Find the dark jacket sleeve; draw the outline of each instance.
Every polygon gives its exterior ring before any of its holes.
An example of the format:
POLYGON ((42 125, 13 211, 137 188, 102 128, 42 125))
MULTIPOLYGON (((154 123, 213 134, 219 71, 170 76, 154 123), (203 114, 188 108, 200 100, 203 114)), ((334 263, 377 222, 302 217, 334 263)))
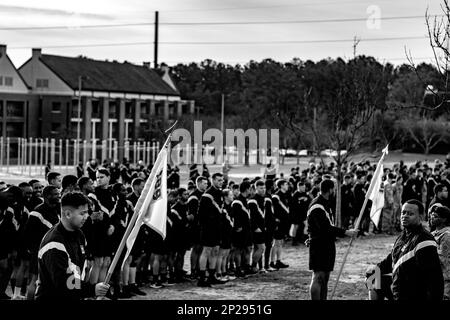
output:
POLYGON ((258 206, 257 204, 253 202, 249 202, 248 204, 248 208, 250 212, 251 220, 251 230, 254 231, 258 229, 259 227, 262 231, 263 227, 263 226, 259 225, 261 224, 261 214, 259 213, 258 206))
POLYGON ((197 199, 193 198, 188 202, 188 214, 190 215, 194 215, 192 216, 197 217, 198 209, 199 205, 199 201, 197 199))
POLYGON ((442 271, 440 264, 440 260, 438 255, 436 247, 432 246, 428 246, 421 249, 417 251, 415 258, 419 267, 419 271, 423 278, 423 283, 425 286, 427 300, 443 300, 444 288, 444 281, 442 271))
POLYGON ((39 245, 42 239, 39 239, 39 230, 41 227, 41 223, 39 219, 34 216, 30 215, 26 223, 24 231, 24 240, 25 246, 28 251, 34 251, 39 249, 39 245))
POLYGON ((240 205, 237 203, 233 203, 232 208, 232 213, 234 220, 234 229, 236 230, 243 227, 242 212, 240 205))
POLYGON ((204 224, 207 222, 208 216, 208 210, 210 210, 210 206, 211 201, 210 199, 206 197, 202 197, 200 200, 198 208, 198 221, 200 225, 204 224))
POLYGON ((390 252, 389 255, 383 260, 378 264, 378 266, 380 269, 381 274, 388 274, 392 272, 392 256, 390 252))

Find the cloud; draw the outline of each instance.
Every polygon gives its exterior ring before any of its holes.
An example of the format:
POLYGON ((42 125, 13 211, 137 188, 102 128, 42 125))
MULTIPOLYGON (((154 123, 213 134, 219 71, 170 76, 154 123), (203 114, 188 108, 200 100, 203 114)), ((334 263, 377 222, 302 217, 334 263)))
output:
POLYGON ((15 14, 31 14, 51 16, 68 17, 73 16, 75 13, 79 18, 102 20, 114 20, 115 18, 114 16, 101 14, 75 12, 64 10, 31 7, 27 7, 8 5, 0 5, 0 10, 2 13, 15 14))

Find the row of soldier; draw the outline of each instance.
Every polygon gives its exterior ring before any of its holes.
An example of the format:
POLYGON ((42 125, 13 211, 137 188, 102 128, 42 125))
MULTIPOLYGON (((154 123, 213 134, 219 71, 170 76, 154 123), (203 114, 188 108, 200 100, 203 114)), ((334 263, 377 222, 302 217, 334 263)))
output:
MULTIPOLYGON (((301 173, 294 167, 289 177, 282 177, 274 183, 273 177, 245 179, 238 185, 221 174, 213 174, 211 180, 204 176, 198 176, 195 182, 189 181, 188 188, 175 188, 178 177, 170 184, 167 235, 165 241, 150 228, 143 227, 122 272, 116 272, 113 281, 116 286, 116 297, 126 298, 134 294, 146 294, 138 288, 149 280, 151 288, 159 288, 179 282, 198 280, 199 287, 223 283, 238 277, 244 277, 259 272, 266 272, 288 267, 282 260, 283 244, 291 235, 294 244, 303 243, 306 237, 304 225, 309 204, 318 193, 320 182, 325 179, 333 179, 333 168, 312 165, 301 173), (185 255, 190 250, 190 275, 183 269, 185 255)), ((38 179, 8 187, 2 194, 9 201, 0 201, 2 216, 0 236, 0 293, 5 298, 5 291, 10 279, 14 298, 24 297, 33 298, 37 276, 37 252, 40 241, 47 230, 59 220, 61 193, 78 190, 88 196, 91 202, 88 222, 82 227, 88 241, 88 263, 85 271, 88 281, 94 284, 103 281, 112 258, 124 233, 145 183, 145 175, 132 180, 131 185, 120 183, 110 184, 111 175, 109 169, 99 168, 95 171, 95 181, 89 177, 62 176, 54 171, 47 174, 47 188, 38 179), (3 223, 9 215, 15 228, 7 230, 7 223, 3 223)), ((449 178, 446 164, 436 164, 434 170, 419 163, 408 170, 401 164, 385 172, 385 192, 387 203, 390 204, 390 185, 399 203, 404 202, 406 197, 418 198, 425 188, 417 188, 419 182, 428 186, 428 203, 448 202, 448 192, 449 178)), ((343 172, 344 177, 342 209, 344 226, 349 227, 358 213, 358 205, 362 203, 374 168, 366 163, 350 164, 343 172)), ((395 232, 395 203, 383 209, 382 224, 387 222, 388 228, 380 227, 384 232, 395 232)), ((363 219, 362 233, 369 231, 368 221, 363 219)), ((0 189, 7 186, 0 183, 0 189)))

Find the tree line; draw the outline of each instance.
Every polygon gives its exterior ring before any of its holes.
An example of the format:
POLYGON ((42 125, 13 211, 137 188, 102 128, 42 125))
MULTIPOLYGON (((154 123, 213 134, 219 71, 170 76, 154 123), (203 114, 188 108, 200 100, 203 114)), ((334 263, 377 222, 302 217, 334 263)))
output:
MULTIPOLYGON (((285 64, 268 58, 259 62, 253 60, 244 65, 231 65, 207 59, 199 63, 179 64, 172 68, 172 75, 183 99, 195 100, 196 105, 202 107, 199 117, 203 122, 203 128, 211 127, 220 128, 222 94, 225 98, 225 128, 280 128, 280 146, 288 148, 319 150, 330 148, 337 150, 370 151, 379 150, 389 142, 391 150, 398 149, 406 152, 445 153, 449 150, 449 100, 447 79, 434 65, 423 63, 419 65, 405 64, 395 67, 389 63, 381 63, 371 56, 358 56, 352 59, 324 59, 317 62, 295 58, 285 64)), ((184 118, 184 127, 188 128, 193 119, 184 118)))

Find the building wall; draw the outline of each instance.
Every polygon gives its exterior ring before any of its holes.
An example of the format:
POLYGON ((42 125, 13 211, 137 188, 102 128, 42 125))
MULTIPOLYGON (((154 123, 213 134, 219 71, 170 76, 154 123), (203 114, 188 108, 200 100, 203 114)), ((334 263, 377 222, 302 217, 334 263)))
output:
POLYGON ((6 54, 2 54, 0 57, 0 93, 10 93, 27 94, 29 90, 19 75, 17 71, 6 54), (12 85, 6 85, 6 79, 8 77, 12 78, 12 85))
POLYGON ((30 101, 29 96, 25 94, 0 93, 0 135, 5 137, 10 136, 8 137, 26 136, 28 131, 27 124, 28 113, 30 101))
POLYGON ((59 138, 63 139, 71 137, 71 134, 69 130, 68 121, 69 120, 68 115, 70 114, 72 106, 72 97, 62 96, 40 96, 38 101, 42 106, 42 113, 40 114, 41 124, 41 133, 42 137, 55 138, 59 138))
POLYGON ((39 94, 52 95, 66 95, 71 96, 75 93, 69 86, 56 75, 44 64, 37 57, 33 57, 29 61, 22 66, 19 70, 20 73, 25 80, 33 89, 33 93, 39 94), (37 80, 48 80, 48 88, 41 87, 37 87, 37 80))

